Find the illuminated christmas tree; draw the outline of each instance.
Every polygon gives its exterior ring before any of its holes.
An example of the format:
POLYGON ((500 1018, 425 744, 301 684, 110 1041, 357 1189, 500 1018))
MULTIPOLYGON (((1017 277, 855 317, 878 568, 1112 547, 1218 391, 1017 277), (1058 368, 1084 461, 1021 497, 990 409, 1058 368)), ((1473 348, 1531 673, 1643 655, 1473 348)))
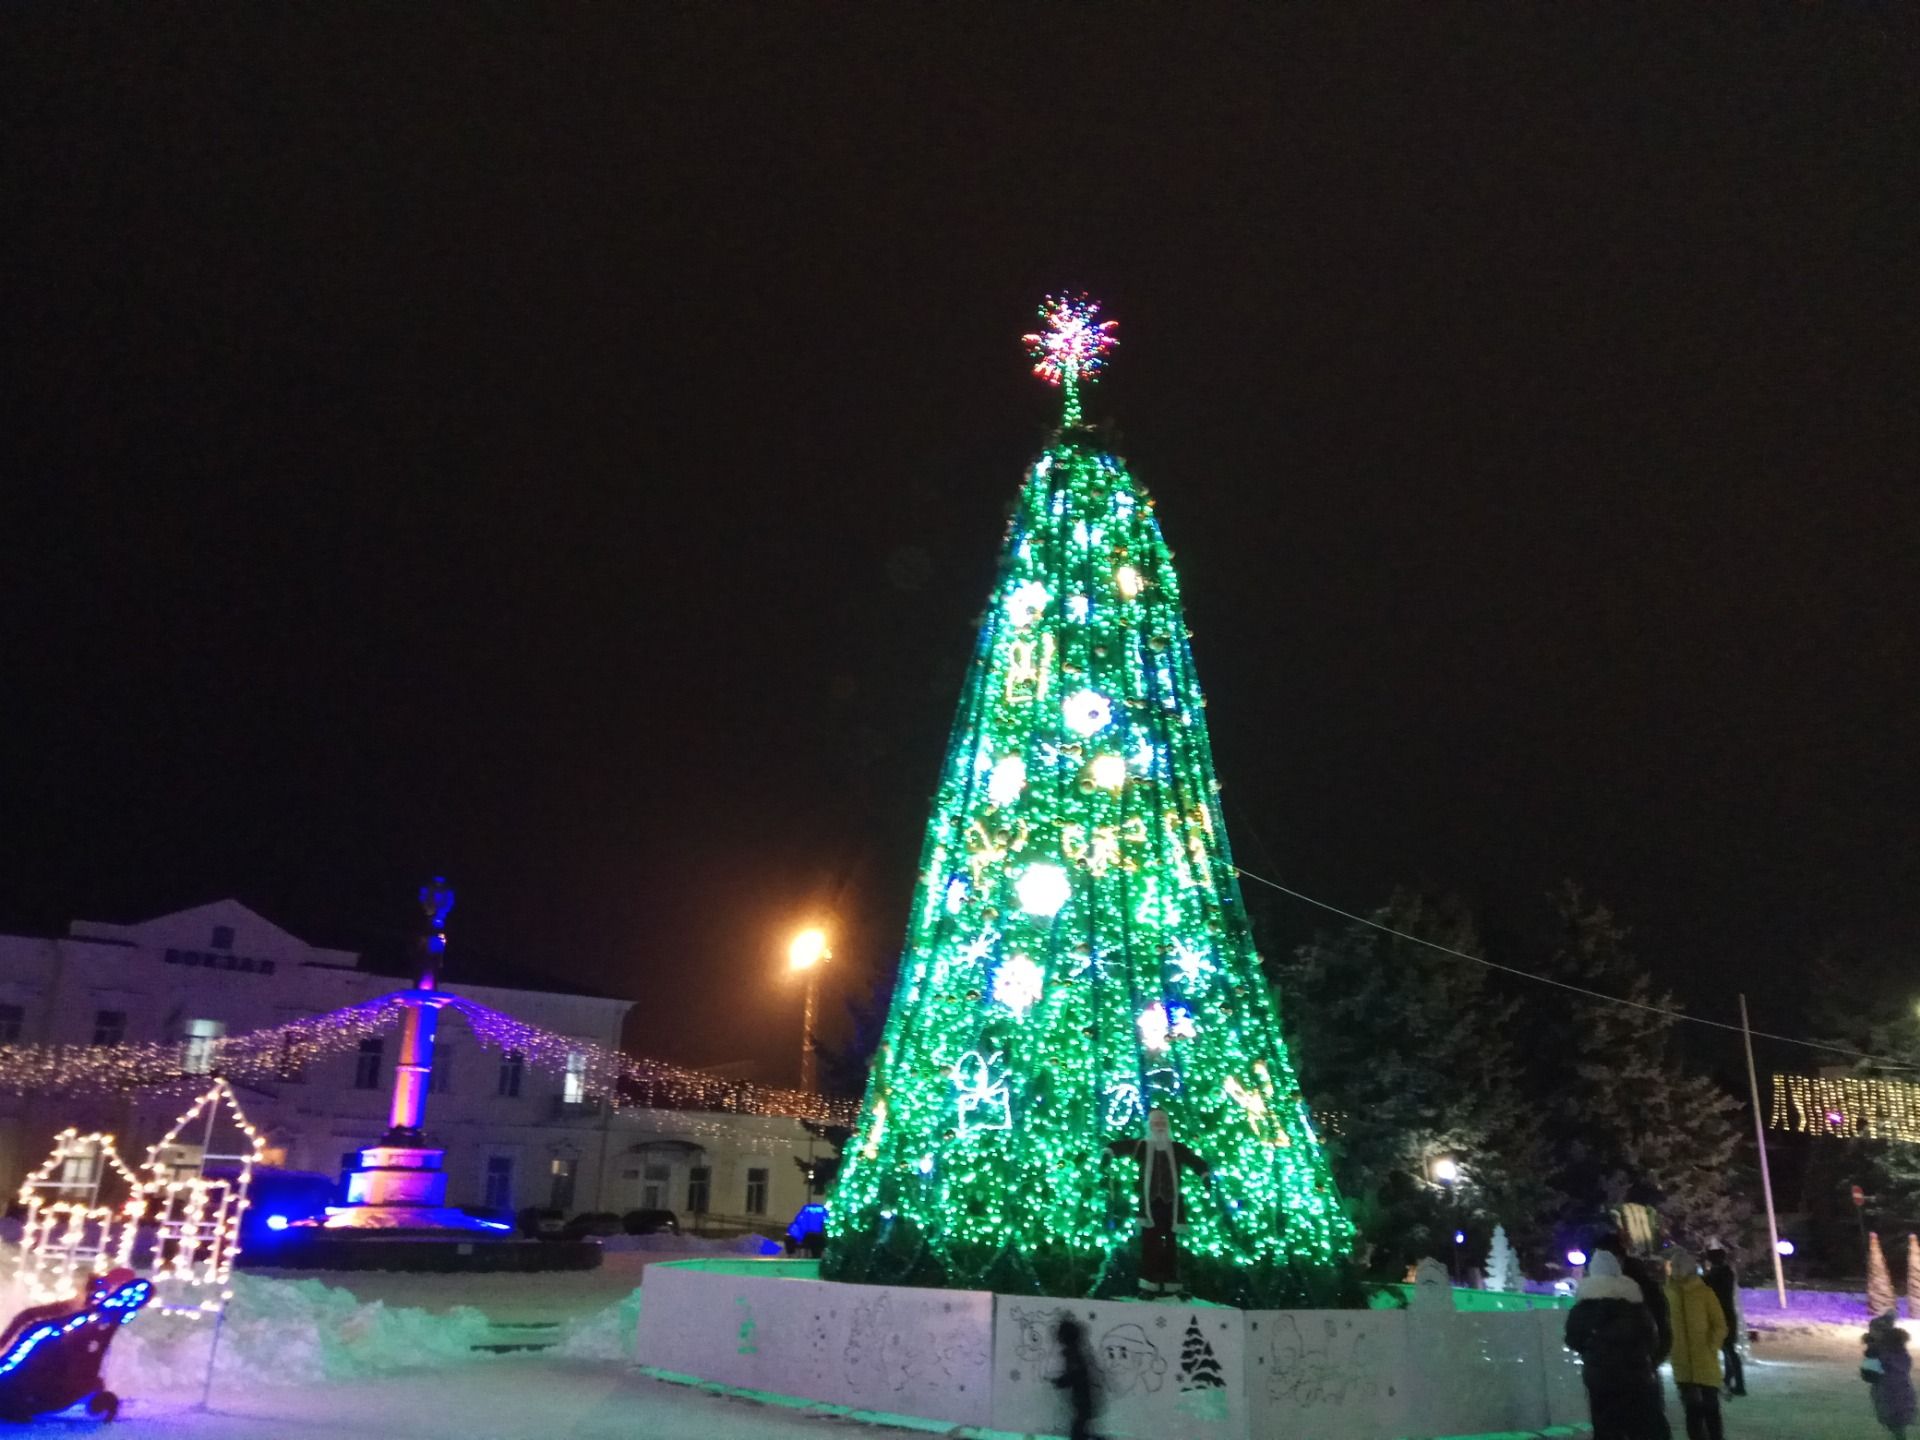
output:
POLYGON ((1245 1303, 1341 1299, 1351 1232, 1295 1080, 1229 857, 1205 719, 1174 566, 1145 492, 1081 421, 1080 387, 1100 371, 1116 328, 1085 299, 1047 301, 1041 333, 1027 337, 1039 374, 1064 390, 1064 424, 1023 485, 938 785, 890 1017, 833 1196, 825 1272, 831 1278, 1073 1295, 1131 1292, 1142 1167, 1106 1152, 1108 1141, 1141 1136, 1149 1109, 1165 1109, 1175 1138, 1207 1160, 1210 1173, 1183 1179, 1185 1277, 1197 1294, 1245 1303))

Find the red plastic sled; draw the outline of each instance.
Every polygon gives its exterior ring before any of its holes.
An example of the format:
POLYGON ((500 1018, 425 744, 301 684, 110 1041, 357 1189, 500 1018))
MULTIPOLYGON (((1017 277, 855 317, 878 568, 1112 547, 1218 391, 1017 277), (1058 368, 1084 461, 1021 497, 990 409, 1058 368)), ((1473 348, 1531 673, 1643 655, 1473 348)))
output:
POLYGON ((22 1310, 0 1337, 0 1421, 21 1422, 61 1411, 85 1400, 88 1414, 111 1421, 118 1413, 119 1398, 103 1388, 100 1373, 112 1336, 150 1299, 152 1286, 124 1267, 95 1278, 87 1297, 22 1310))

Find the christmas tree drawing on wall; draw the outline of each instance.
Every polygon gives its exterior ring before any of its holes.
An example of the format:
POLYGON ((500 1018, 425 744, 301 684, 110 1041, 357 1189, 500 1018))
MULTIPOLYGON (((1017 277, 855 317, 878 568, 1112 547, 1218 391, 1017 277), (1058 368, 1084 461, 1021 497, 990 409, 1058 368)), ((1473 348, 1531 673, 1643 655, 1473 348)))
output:
POLYGON ((1063 425, 1022 486, 938 785, 892 1008, 830 1205, 828 1278, 1065 1295, 1129 1293, 1141 1165, 1106 1153, 1108 1141, 1142 1136, 1150 1109, 1166 1111, 1174 1137, 1206 1159, 1210 1173, 1182 1180, 1186 1277, 1197 1294, 1245 1303, 1327 1300, 1339 1293, 1351 1232, 1295 1080, 1229 857, 1201 696, 1172 560, 1146 494, 1082 420, 1081 394, 1114 344, 1114 327, 1085 299, 1047 301, 1040 333, 1027 337, 1041 375, 1064 391, 1063 425))

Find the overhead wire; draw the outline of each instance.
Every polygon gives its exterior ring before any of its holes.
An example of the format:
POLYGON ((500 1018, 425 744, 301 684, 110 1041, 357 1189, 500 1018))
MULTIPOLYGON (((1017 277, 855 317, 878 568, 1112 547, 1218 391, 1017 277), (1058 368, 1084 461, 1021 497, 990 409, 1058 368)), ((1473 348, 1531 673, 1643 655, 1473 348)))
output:
POLYGON ((1607 993, 1506 964, 1394 928, 1379 921, 1338 907, 1234 864, 1233 869, 1238 876, 1351 921, 1417 945, 1424 946, 1492 970, 1584 996, 1592 1000, 1660 1015, 1665 1018, 1851 1058, 1901 1070, 1914 1070, 1914 1065, 1866 1052, 1826 1043, 1756 1029, 1748 1031, 1740 1025, 1691 1014, 1673 1007, 1657 1005, 1607 993))

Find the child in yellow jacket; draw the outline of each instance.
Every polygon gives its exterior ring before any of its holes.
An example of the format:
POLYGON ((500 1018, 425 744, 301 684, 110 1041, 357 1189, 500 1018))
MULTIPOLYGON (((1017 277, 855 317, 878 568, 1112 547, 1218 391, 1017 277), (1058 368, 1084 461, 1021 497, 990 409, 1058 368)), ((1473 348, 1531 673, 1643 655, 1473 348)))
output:
POLYGON ((1722 1380, 1721 1351, 1728 1334, 1728 1320, 1715 1294, 1700 1273, 1699 1263, 1688 1251, 1676 1248, 1668 1254, 1671 1274, 1666 1290, 1673 1334, 1672 1370, 1685 1412, 1688 1440, 1724 1440, 1719 1401, 1722 1380))

